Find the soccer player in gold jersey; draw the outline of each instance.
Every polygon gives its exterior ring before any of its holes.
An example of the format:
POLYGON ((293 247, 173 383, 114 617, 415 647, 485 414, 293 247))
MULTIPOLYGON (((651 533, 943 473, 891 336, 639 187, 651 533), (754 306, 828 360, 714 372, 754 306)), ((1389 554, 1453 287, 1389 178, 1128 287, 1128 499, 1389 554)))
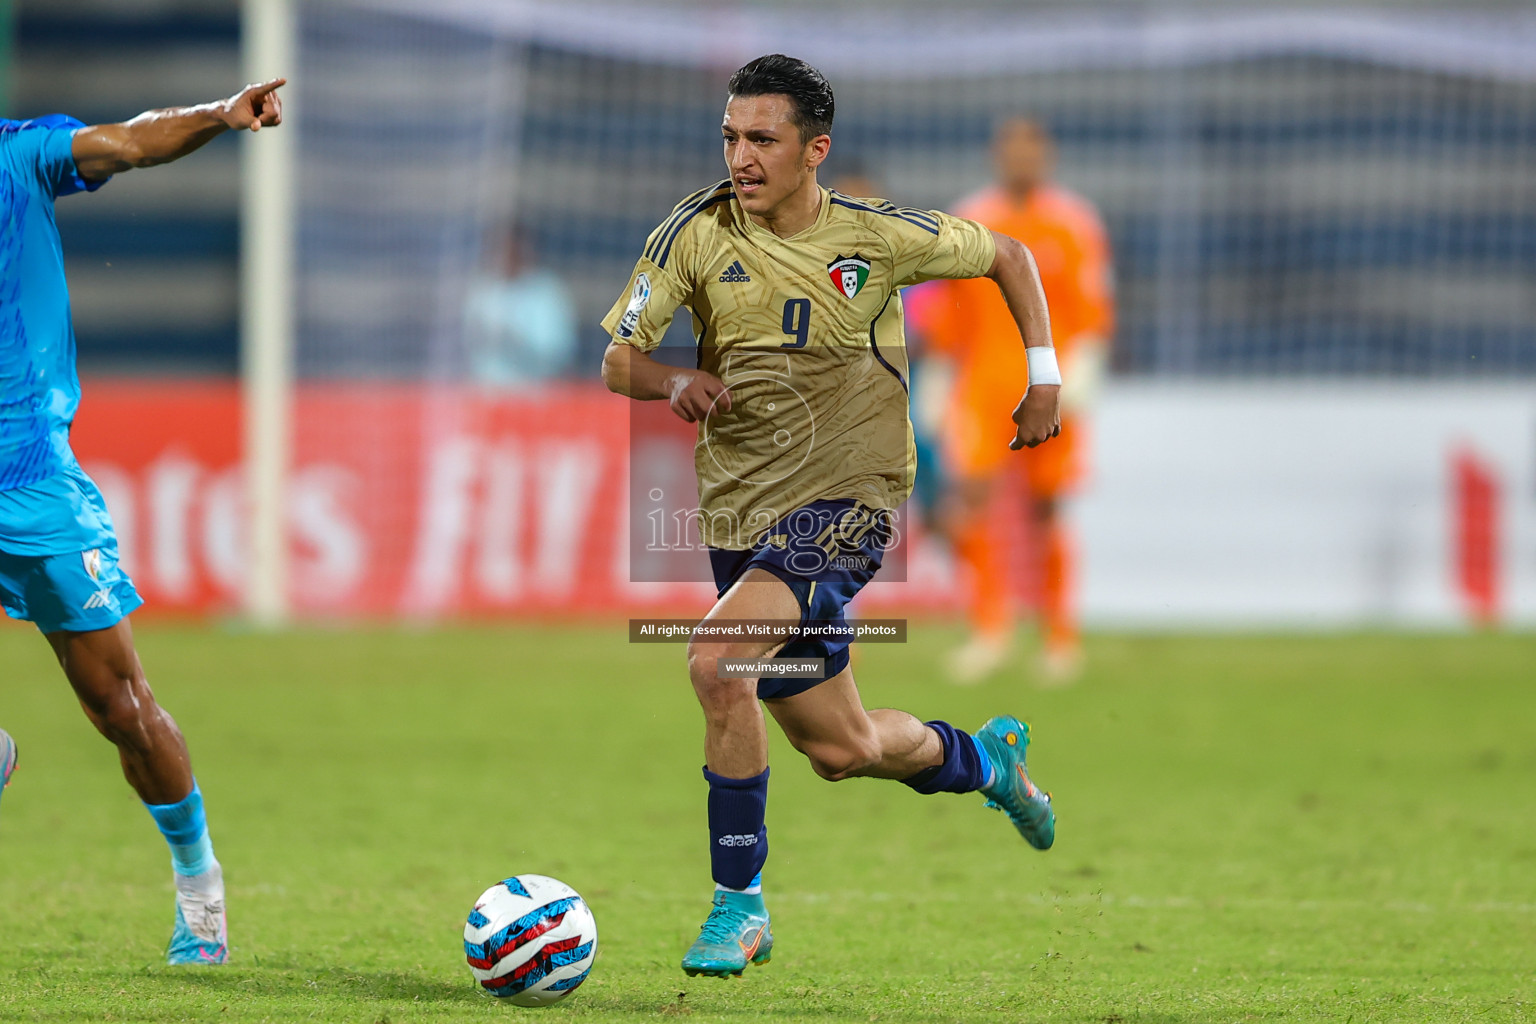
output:
POLYGON ((610 389, 636 400, 665 400, 683 420, 698 423, 699 521, 720 596, 687 648, 689 675, 704 714, 712 872, 716 885, 713 908, 681 966, 690 975, 728 976, 769 959, 773 943, 759 875, 766 859, 767 739, 763 705, 820 776, 833 781, 860 776, 899 780, 920 793, 981 791, 1036 849, 1050 848, 1055 821, 1049 798, 1025 773, 1028 726, 1011 716, 994 717, 973 736, 943 721, 924 722, 903 711, 864 709, 849 667, 843 607, 876 572, 890 537, 890 515, 909 495, 914 466, 898 288, 929 279, 990 277, 1003 292, 1028 352, 1031 382, 1018 381, 1023 397, 996 442, 1015 450, 1042 444, 1059 433, 1059 378, 1039 274, 1026 247, 973 221, 836 194, 819 186, 816 173, 829 151, 835 100, 824 76, 803 61, 777 54, 756 59, 732 75, 721 132, 729 178, 687 197, 651 236, 626 290, 603 321, 613 340, 604 354, 603 377, 610 389), (697 369, 671 367, 651 357, 679 305, 692 312, 698 346, 697 369), (811 658, 812 674, 794 679, 775 671, 774 661, 811 658), (736 622, 780 622, 769 635, 730 635, 736 622))

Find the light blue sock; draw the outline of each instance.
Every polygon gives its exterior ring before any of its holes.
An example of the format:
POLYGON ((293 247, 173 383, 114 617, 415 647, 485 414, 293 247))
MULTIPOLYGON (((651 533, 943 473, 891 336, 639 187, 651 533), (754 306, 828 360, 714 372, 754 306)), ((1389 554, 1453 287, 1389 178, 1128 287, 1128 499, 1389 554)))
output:
POLYGON ((178 875, 193 876, 204 874, 217 866, 207 828, 201 792, 195 781, 191 794, 178 803, 161 805, 144 804, 170 846, 174 870, 178 875))
POLYGON ((748 895, 761 895, 762 890, 761 885, 761 872, 759 871, 753 877, 745 889, 733 889, 717 883, 715 887, 717 892, 721 891, 741 893, 748 895))
POLYGON ((981 788, 984 789, 993 785, 996 779, 996 771, 988 753, 985 748, 975 736, 971 735, 970 737, 980 757, 982 763, 987 766, 987 777, 981 788))

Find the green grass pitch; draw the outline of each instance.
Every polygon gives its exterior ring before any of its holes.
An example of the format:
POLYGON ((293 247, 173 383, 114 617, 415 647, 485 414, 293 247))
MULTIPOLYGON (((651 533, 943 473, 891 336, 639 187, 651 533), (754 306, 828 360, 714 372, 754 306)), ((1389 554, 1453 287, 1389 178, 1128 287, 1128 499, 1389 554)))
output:
POLYGON ((934 680, 951 629, 916 626, 911 644, 866 647, 858 667, 866 700, 970 726, 1007 709, 1034 723, 1031 766, 1060 809, 1057 848, 1036 854, 977 796, 920 797, 891 782, 824 783, 775 735, 767 892, 777 940, 773 962, 737 980, 687 979, 676 964, 706 912, 709 896, 700 724, 678 646, 629 646, 619 626, 250 634, 154 626, 139 635, 152 683, 187 732, 229 884, 233 961, 227 968, 167 968, 160 959, 173 917, 167 853, 118 773, 114 756, 79 714, 41 639, 21 628, 0 629, 0 721, 21 743, 21 769, 0 805, 0 1021, 487 1021, 532 1014, 586 1021, 980 1022, 1519 1021, 1536 1010, 1536 636, 1091 637, 1089 676, 1075 689, 1042 693, 1019 680, 960 690, 934 680), (462 919, 482 888, 515 871, 555 874, 586 895, 600 924, 600 954, 588 984, 553 1010, 515 1009, 478 993, 461 958, 462 919))

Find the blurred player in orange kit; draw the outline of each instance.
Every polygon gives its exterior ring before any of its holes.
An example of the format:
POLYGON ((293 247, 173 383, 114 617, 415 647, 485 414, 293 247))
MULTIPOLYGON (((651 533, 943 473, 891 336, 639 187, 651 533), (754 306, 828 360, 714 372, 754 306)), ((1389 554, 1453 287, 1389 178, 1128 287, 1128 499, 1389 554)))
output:
POLYGON ((1044 682, 1070 683, 1081 667, 1075 597, 1076 553, 1061 505, 1081 484, 1085 473, 1086 413, 1106 364, 1113 321, 1111 261, 1105 232, 1096 210, 1083 198, 1051 182, 1055 148, 1043 124, 1023 116, 1000 122, 994 135, 993 154, 997 183, 961 202, 955 213, 1021 240, 1034 255, 1047 297, 1054 341, 1062 366, 1062 433, 1055 443, 1015 453, 997 445, 995 424, 1012 409, 1027 368, 1012 316, 997 288, 982 280, 935 281, 916 311, 934 354, 949 360, 953 377, 943 435, 947 471, 953 480, 949 528, 957 555, 971 574, 969 609, 973 632, 970 640, 953 654, 950 667, 956 682, 976 682, 997 669, 1010 653, 1015 619, 1004 531, 992 512, 1000 488, 1022 477, 1036 551, 1029 563, 1038 567, 1044 682))

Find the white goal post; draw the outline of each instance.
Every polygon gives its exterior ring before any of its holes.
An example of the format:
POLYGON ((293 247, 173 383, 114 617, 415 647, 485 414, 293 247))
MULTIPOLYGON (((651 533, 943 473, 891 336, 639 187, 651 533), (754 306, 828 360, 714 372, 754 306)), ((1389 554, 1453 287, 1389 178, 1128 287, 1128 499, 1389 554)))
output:
MULTIPOLYGON (((291 460, 294 331, 295 161, 294 87, 283 90, 285 125, 277 131, 247 134, 242 141, 241 254, 241 376, 250 532, 246 612, 255 625, 272 628, 287 621, 287 580, 286 481, 291 460)), ((296 74, 296 20, 292 0, 244 0, 241 44, 245 77, 249 82, 296 74)))

